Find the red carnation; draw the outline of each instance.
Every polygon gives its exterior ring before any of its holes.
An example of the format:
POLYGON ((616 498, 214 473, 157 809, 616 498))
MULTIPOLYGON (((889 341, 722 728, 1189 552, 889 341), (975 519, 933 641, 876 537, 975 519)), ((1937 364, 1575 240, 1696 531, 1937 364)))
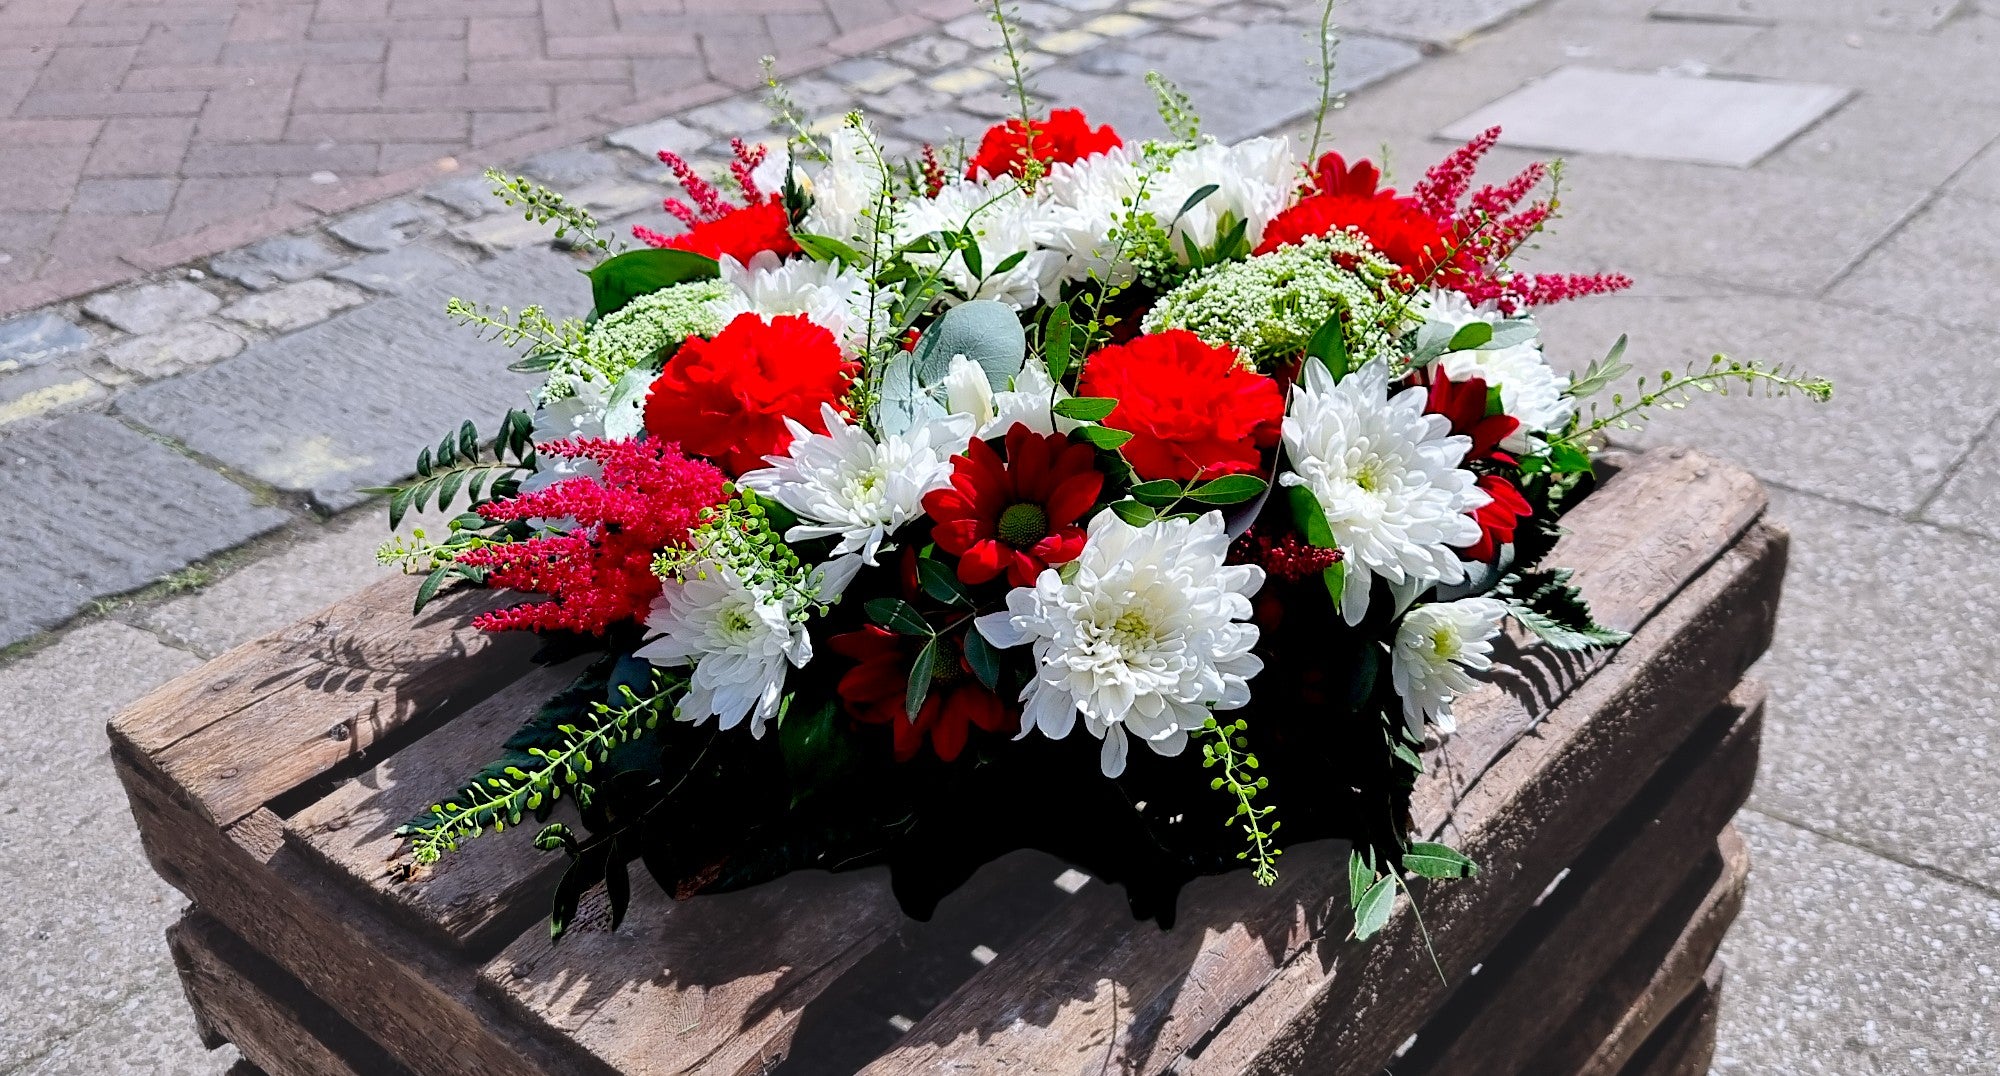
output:
POLYGON ((634 228, 637 237, 655 247, 688 251, 719 259, 726 255, 746 264, 760 252, 773 251, 782 256, 797 254, 801 249, 791 234, 789 218, 781 202, 771 201, 728 210, 720 217, 695 223, 684 233, 670 237, 642 228, 634 228))
POLYGON ((1012 586, 1030 586, 1045 567, 1073 561, 1083 549, 1086 534, 1076 520, 1096 502, 1104 477, 1094 467, 1094 449, 1060 435, 1041 435, 1018 423, 1004 436, 1005 462, 987 441, 974 439, 964 455, 953 456, 954 470, 948 488, 931 492, 923 498, 924 509, 936 522, 932 535, 939 548, 958 558, 957 575, 968 584, 986 583, 1004 572, 1012 586))
POLYGON ((785 452, 793 439, 784 421, 791 418, 814 432, 824 433, 823 403, 845 412, 842 399, 860 366, 844 358, 830 332, 803 316, 787 315, 766 320, 753 313, 740 314, 712 339, 691 338, 680 346, 649 390, 644 416, 646 431, 656 439, 678 442, 693 452, 720 461, 734 475, 762 466, 765 456, 785 452))
POLYGON ((1209 345, 1188 330, 1174 329, 1103 349, 1089 357, 1078 385, 1079 396, 1115 398, 1118 404, 1102 424, 1134 435, 1120 450, 1141 478, 1188 480, 1261 470, 1261 451, 1277 443, 1284 407, 1283 393, 1275 380, 1246 367, 1232 347, 1209 345))
POLYGON ((1472 512, 1481 529, 1481 535, 1476 543, 1459 551, 1461 558, 1470 561, 1491 561, 1498 555, 1501 546, 1512 542, 1520 520, 1532 515, 1532 508, 1513 481, 1501 475, 1487 474, 1477 478, 1477 485, 1491 496, 1491 501, 1472 512))
POLYGON ((999 733, 1019 724, 1013 708, 978 682, 962 654, 962 636, 940 636, 932 661, 930 689, 913 722, 907 712, 906 696, 911 667, 923 648, 918 638, 896 634, 870 624, 857 631, 834 636, 829 641, 833 650, 858 662, 841 679, 836 687, 848 713, 859 721, 892 726, 896 760, 910 761, 928 737, 935 753, 947 763, 956 759, 966 744, 971 726, 999 733))
POLYGON ((1489 407, 1489 386, 1483 378, 1473 377, 1454 383, 1442 368, 1436 368, 1429 378, 1426 413, 1444 416, 1450 422, 1453 433, 1470 437, 1472 445, 1466 456, 1466 461, 1492 460, 1512 464, 1513 458, 1497 451, 1499 444, 1519 428, 1519 420, 1499 413, 1492 413, 1489 407))
POLYGON ((1435 221, 1409 200, 1394 197, 1389 191, 1363 197, 1344 194, 1314 194, 1280 213, 1267 228, 1256 254, 1268 253, 1284 245, 1349 229, 1357 231, 1377 250, 1415 281, 1440 283, 1461 260, 1453 249, 1458 245, 1449 229, 1435 221))
POLYGON ((611 625, 643 618, 662 587, 650 567, 659 550, 684 544, 701 511, 723 500, 724 476, 712 465, 685 457, 676 445, 659 441, 580 439, 539 444, 536 450, 544 456, 594 460, 602 466, 602 478, 580 476, 479 506, 479 515, 491 520, 566 518, 577 522, 568 532, 475 549, 459 554, 458 563, 491 570, 487 582, 494 587, 550 595, 552 599, 482 614, 473 623, 484 630, 574 631, 600 635, 611 625))
POLYGON ((1024 121, 1015 118, 989 128, 967 170, 967 178, 994 177, 1009 173, 1022 177, 1029 155, 1047 165, 1073 162, 1122 146, 1122 138, 1108 125, 1092 129, 1082 112, 1076 109, 1059 109, 1051 112, 1047 120, 1024 121))

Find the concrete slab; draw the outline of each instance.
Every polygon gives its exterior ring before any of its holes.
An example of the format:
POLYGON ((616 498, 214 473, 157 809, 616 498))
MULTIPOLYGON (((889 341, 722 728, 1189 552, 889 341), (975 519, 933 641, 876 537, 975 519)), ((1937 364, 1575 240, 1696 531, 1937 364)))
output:
POLYGON ((136 993, 103 1018, 60 1043, 22 1072, 20 1076, 228 1076, 240 1055, 232 1045, 212 1052, 203 1047, 195 1032, 193 1017, 177 980, 136 993))
MULTIPOLYGON (((79 414, 60 417, 38 428, 0 440, 0 550, 0 645, 10 644, 66 620, 92 600, 142 587, 196 560, 227 549, 286 522, 288 513, 258 504, 249 492, 213 471, 101 414, 79 414)), ((242 401, 216 400, 218 407, 236 408, 242 401)))
MULTIPOLYGON (((1764 159, 1759 168, 1845 179, 1874 179, 1899 185, 1935 186, 1948 180, 2000 135, 2000 104, 1960 103, 1952 108, 1950 123, 1911 123, 1908 118, 1927 114, 1933 103, 1924 100, 1873 93, 1860 94, 1764 159)), ((1994 196, 2000 198, 2000 168, 1995 168, 1994 196)))
POLYGON ((1992 286, 2000 276, 2000 203, 1949 194, 1939 197, 1871 254, 1828 295, 1831 299, 1877 309, 1887 309, 1935 319, 1950 325, 1989 327, 2000 322, 2000 295, 1992 286))
POLYGON ((1923 511, 1923 518, 1929 521, 1978 532, 2000 540, 2000 436, 1990 429, 1987 434, 1965 457, 1950 478, 1923 511))
POLYGON ((1843 101, 1851 91, 1832 85, 1680 77, 1568 65, 1447 126, 1440 135, 1460 142, 1496 125, 1503 129, 1502 142, 1523 148, 1748 167, 1843 101))
POLYGON ((1862 1073, 1972 1076, 2000 1071, 2000 899, 1747 810, 1737 818, 1753 862, 1746 905, 1721 950, 1729 968, 1713 1072, 1717 1076, 1855 1076, 1862 1073))
POLYGON ((1942 24, 1964 5, 1958 0, 1665 0, 1652 8, 1653 18, 1740 22, 1762 25, 1809 22, 1822 23, 1849 29, 1889 29, 1929 31, 1942 24))
POLYGON ((448 320, 443 312, 448 297, 515 308, 539 302, 555 312, 588 310, 588 290, 578 260, 532 247, 427 282, 401 296, 372 303, 281 339, 259 343, 223 363, 125 393, 116 404, 121 413, 185 442, 198 451, 283 490, 305 493, 326 510, 341 510, 363 500, 356 488, 394 482, 409 473, 418 449, 469 417, 489 431, 509 407, 525 406, 534 377, 506 373, 507 350, 448 320))
POLYGON ((1721 73, 1848 85, 1865 91, 1930 102, 1929 116, 1942 116, 1947 102, 2000 103, 2000 79, 1993 76, 1992 57, 2000 47, 2000 18, 1968 15, 1934 34, 1887 31, 1858 32, 1833 25, 1788 22, 1763 32, 1716 68, 1721 73))
MULTIPOLYGON (((1778 492, 1772 515, 1792 528, 1791 565, 1776 640, 1753 674, 1771 684, 1773 700, 1752 807, 2000 893, 2000 844, 1973 835, 2000 831, 2000 789, 1991 760, 2000 756, 2000 701, 1991 688, 2000 660, 2000 543, 1908 523, 1812 496, 1778 492)), ((1916 954, 1898 950, 1892 959, 1913 959, 1916 954)))
POLYGON ((1626 356, 1640 371, 1681 370, 1688 361, 1703 362, 1715 352, 1796 366, 1836 381, 1835 399, 1824 406, 1797 399, 1697 396, 1685 410, 1659 413, 1641 435, 1619 435, 1641 444, 1686 443, 1701 445, 1787 486, 1901 515, 1917 508, 2000 411, 2000 379, 1990 374, 2000 354, 2000 335, 1950 330, 1923 319, 1874 314, 1837 303, 1742 295, 1690 299, 1602 296, 1547 308, 1540 313, 1552 361, 1577 370, 1602 354, 1621 333, 1630 336, 1626 356), (1952 387, 1948 392, 1911 392, 1912 363, 1921 360, 1924 379, 1952 387))
POLYGON ((1494 26, 1518 13, 1534 6, 1539 0, 1347 0, 1336 8, 1335 19, 1342 32, 1370 34, 1440 47, 1452 46, 1477 32, 1494 26))

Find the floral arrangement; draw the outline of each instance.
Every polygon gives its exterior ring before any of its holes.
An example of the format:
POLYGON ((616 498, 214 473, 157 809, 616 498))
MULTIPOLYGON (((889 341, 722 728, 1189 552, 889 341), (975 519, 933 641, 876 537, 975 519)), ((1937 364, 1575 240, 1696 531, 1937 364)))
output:
POLYGON ((1827 383, 1721 357, 1585 411, 1580 403, 1627 372, 1617 349, 1572 379, 1543 356, 1533 308, 1628 286, 1625 276, 1516 273, 1509 259, 1555 217, 1558 168, 1534 164, 1505 184, 1473 186, 1491 130, 1396 190, 1373 163, 1265 137, 1228 146, 1202 136, 1184 97, 1155 76, 1172 140, 1133 142, 1067 108, 999 123, 974 145, 891 161, 859 114, 828 136, 735 150, 730 194, 662 151, 688 198, 665 201, 679 231, 634 230, 642 248, 617 254, 586 214, 534 184, 500 177, 500 192, 604 258, 589 274, 596 309, 585 319, 453 305, 452 314, 526 353, 514 367, 544 376, 531 408, 510 413, 490 443, 469 422, 419 458, 415 484, 389 490, 393 526, 409 509, 470 501, 442 539, 392 543, 383 556, 426 572, 418 606, 455 582, 519 592, 527 600, 480 616, 482 629, 539 633, 547 663, 581 659, 579 675, 453 795, 404 827, 419 864, 574 800, 582 825, 546 824, 535 843, 571 857, 552 920, 559 936, 586 890, 602 882, 620 916, 635 860, 676 897, 747 887, 795 870, 887 865, 904 909, 921 918, 984 863, 1020 847, 1045 849, 1127 890, 1134 915, 1171 924, 1178 889, 1195 876, 1238 870, 1268 886, 1288 844, 1347 838, 1358 936, 1380 927, 1406 874, 1457 877, 1475 868, 1452 848, 1409 839, 1409 796, 1427 750, 1453 731, 1453 703, 1488 668, 1505 621, 1557 649, 1616 645, 1549 553, 1564 510, 1591 489, 1593 447, 1648 409, 1732 385, 1828 394, 1827 383))

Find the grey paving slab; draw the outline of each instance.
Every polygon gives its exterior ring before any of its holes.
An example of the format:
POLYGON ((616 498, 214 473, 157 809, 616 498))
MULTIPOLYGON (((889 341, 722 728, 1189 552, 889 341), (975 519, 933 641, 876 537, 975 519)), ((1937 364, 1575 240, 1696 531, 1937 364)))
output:
POLYGON ((1568 65, 1449 125, 1440 134, 1460 142, 1498 125, 1504 144, 1535 149, 1747 167, 1840 104, 1850 93, 1846 88, 1820 84, 1698 78, 1568 65))
POLYGON ((1943 103, 1965 101, 2000 104, 2000 80, 1993 77, 1991 57, 2000 46, 2000 18, 1964 17, 1932 34, 1880 30, 1857 32, 1833 25, 1787 23, 1762 32, 1718 66, 1720 72, 1856 86, 1865 91, 1933 102, 1933 115, 1943 103))
POLYGON ((226 1076, 240 1056, 232 1045, 212 1052, 203 1047, 195 1032, 193 1015, 177 982, 150 987, 123 1002, 116 1010, 57 1046, 21 1072, 21 1076, 226 1076))
POLYGON ((508 211, 480 218, 453 228, 451 234, 466 243, 489 252, 501 252, 548 244, 553 236, 554 224, 536 221, 523 215, 518 211, 508 211))
POLYGON ((1836 381, 1834 401, 1823 405, 1792 399, 1699 396, 1684 410, 1662 413, 1634 441, 1643 444, 1690 443, 1703 445, 1785 485, 1899 514, 1916 509, 2000 411, 2000 378, 1991 374, 2000 358, 2000 334, 1947 329, 1924 319, 1870 313, 1832 302, 1740 295, 1690 298, 1595 297, 1546 308, 1540 313, 1551 358, 1576 370, 1603 354, 1621 333, 1629 336, 1626 356, 1641 371, 1680 370, 1717 352, 1801 368, 1836 381), (1950 391, 1909 391, 1915 369, 1928 384, 1950 386, 1950 391))
POLYGON ((80 360, 67 360, 0 376, 0 431, 9 425, 77 410, 91 405, 108 395, 108 389, 82 369, 80 360))
POLYGON ((1924 510, 1923 517, 1933 522, 1972 530, 2000 540, 2000 435, 1990 431, 1964 458, 1955 472, 1924 510))
POLYGON ((2000 202, 2000 140, 1988 146, 1971 161, 1948 185, 1948 189, 1956 193, 2000 202))
POLYGON ((1535 5, 1538 0, 1347 0, 1336 8, 1335 18, 1343 32, 1358 32, 1419 42, 1436 46, 1450 46, 1481 30, 1487 29, 1535 5))
POLYGON ((1656 18, 1739 21, 1765 25, 1784 23, 1824 23, 1847 29, 1892 29, 1928 31, 1936 28, 1965 6, 1960 0, 1662 0, 1651 9, 1656 18))
POLYGON ((685 156, 694 152, 711 140, 712 135, 688 126, 671 116, 653 122, 620 129, 606 136, 607 142, 651 158, 661 150, 666 149, 685 156))
MULTIPOLYGON (((0 781, 9 809, 0 815, 0 853, 10 865, 10 899, 0 906, 0 959, 12 972, 0 980, 0 1070, 10 1071, 95 1024, 119 1018, 121 1006, 148 990, 177 989, 160 933, 185 903, 144 861, 123 793, 111 768, 103 725, 120 708, 199 663, 196 656, 164 646, 150 634, 114 622, 84 626, 48 648, 0 669, 0 741, 7 762, 0 781)), ((192 1040, 192 1024, 182 1034, 192 1040)))
MULTIPOLYGON (((1238 140, 1288 123, 1314 110, 1318 93, 1312 78, 1317 50, 1303 25, 1273 22, 1246 29, 1245 35, 1255 35, 1254 63, 1216 64, 1218 45, 1214 41, 1163 34, 1105 46, 1053 66, 1036 77, 1036 90, 1049 99, 1081 103, 1093 123, 1110 123, 1128 138, 1162 137, 1167 133, 1157 114, 1156 99, 1142 78, 1147 70, 1159 70, 1189 95, 1203 119, 1203 131, 1226 142, 1238 140)), ((1422 58, 1419 49, 1405 42, 1355 35, 1342 42, 1336 77, 1339 90, 1357 89, 1411 66, 1422 58)))
POLYGON ((480 217, 504 207, 504 202, 492 193, 491 184, 482 174, 472 174, 443 182, 426 189, 423 193, 424 197, 468 217, 480 217))
POLYGON ((197 321, 176 325, 158 332, 127 339, 105 350, 105 360, 117 369, 144 379, 156 379, 227 358, 241 351, 246 344, 244 338, 236 332, 210 321, 197 321))
POLYGON ((1983 835, 2000 832, 2000 783, 1992 761, 2000 755, 2000 697, 1994 690, 2000 643, 2000 543, 1900 521, 1803 494, 1779 492, 1772 513, 1792 529, 1792 558, 1776 640, 1754 674, 1770 683, 1774 697, 1753 806, 1810 828, 1944 870, 2000 893, 2000 846, 1983 835))
POLYGON ((1949 194, 1940 197, 1874 251, 1829 293, 1829 298, 1877 309, 1893 309, 1951 324, 1983 327, 2000 324, 2000 296, 1992 285, 2000 276, 2000 204, 1949 194))
POLYGON ((128 392, 116 404, 123 414, 187 443, 196 450, 281 489, 306 493, 321 507, 337 510, 360 502, 356 488, 392 482, 408 474, 418 448, 469 417, 488 430, 508 408, 523 405, 533 377, 506 373, 507 351, 448 321, 442 310, 449 297, 516 308, 538 302, 554 311, 587 309, 588 293, 579 262, 541 247, 497 257, 280 339, 259 343, 223 363, 128 392))
POLYGON ((210 270, 255 290, 268 289, 282 283, 306 280, 345 262, 347 258, 318 236, 276 236, 210 259, 210 270))
POLYGON ((350 245, 371 252, 390 251, 440 230, 444 223, 439 214, 417 202, 399 199, 373 206, 333 221, 327 226, 329 232, 350 245))
POLYGON ((222 303, 218 297, 188 281, 177 280, 160 283, 146 284, 94 296, 82 305, 85 312, 126 332, 137 334, 154 332, 173 324, 205 316, 215 311, 222 303))
POLYGON ((264 292, 247 296, 225 307, 221 313, 223 317, 273 333, 284 333, 323 321, 337 312, 360 304, 365 298, 358 290, 337 282, 323 279, 309 279, 264 292))
POLYGON ((1617 269, 1638 277, 1650 272, 1704 278, 1757 291, 1813 294, 1826 287, 1895 228, 1928 194, 1920 187, 1753 170, 1748 172, 1702 165, 1597 157, 1572 162, 1563 194, 1563 217, 1524 266, 1538 270, 1617 269))
POLYGON ((521 173, 559 190, 567 190, 618 174, 621 168, 619 159, 609 154, 585 148, 572 147, 547 152, 528 159, 518 167, 521 173))
MULTIPOLYGON (((1912 123, 1909 117, 1925 115, 1933 108, 1930 101, 1865 92, 1853 98, 1759 163, 1762 169, 1806 173, 1846 179, 1872 179, 1900 185, 1934 186, 1946 182, 2000 135, 2000 105, 1959 102, 1950 109, 1949 123, 1912 123)), ((2000 198, 2000 169, 1995 169, 1994 197, 2000 198)))
MULTIPOLYGON (((142 587, 196 560, 227 549, 287 521, 286 512, 257 504, 249 492, 200 464, 100 414, 67 415, 0 441, 0 561, 8 569, 0 574, 0 646, 62 622, 93 599, 142 587)), ((241 399, 215 401, 233 414, 241 399)))
POLYGON ((355 284, 374 292, 384 294, 399 294, 422 282, 454 272, 460 268, 460 263, 443 253, 424 246, 412 245, 363 258, 352 264, 331 271, 328 275, 333 278, 355 284))
POLYGON ((2000 1068, 2000 898, 1951 883, 1748 810, 1737 818, 1750 849, 1752 867, 1746 904, 1721 950, 1729 969, 1712 1072, 1718 1076, 1907 1074, 1914 1076, 1986 1076, 2000 1068))
POLYGON ((51 311, 40 311, 0 321, 0 373, 40 364, 54 358, 83 351, 91 345, 92 337, 86 329, 51 311))

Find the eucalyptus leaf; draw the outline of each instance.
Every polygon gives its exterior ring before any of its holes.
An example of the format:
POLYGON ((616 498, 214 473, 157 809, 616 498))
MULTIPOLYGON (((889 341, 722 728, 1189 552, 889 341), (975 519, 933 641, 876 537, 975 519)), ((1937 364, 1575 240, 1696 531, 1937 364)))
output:
POLYGON ((1494 337, 1493 326, 1483 321, 1474 321, 1463 326, 1454 333, 1448 344, 1448 351, 1455 352, 1477 350, 1489 343, 1494 337))
POLYGON ((980 366, 994 392, 1007 391, 1024 365, 1027 351, 1026 335, 1014 310, 993 300, 971 300, 945 311, 926 330, 910 353, 916 385, 927 388, 942 383, 953 357, 962 354, 980 366))

